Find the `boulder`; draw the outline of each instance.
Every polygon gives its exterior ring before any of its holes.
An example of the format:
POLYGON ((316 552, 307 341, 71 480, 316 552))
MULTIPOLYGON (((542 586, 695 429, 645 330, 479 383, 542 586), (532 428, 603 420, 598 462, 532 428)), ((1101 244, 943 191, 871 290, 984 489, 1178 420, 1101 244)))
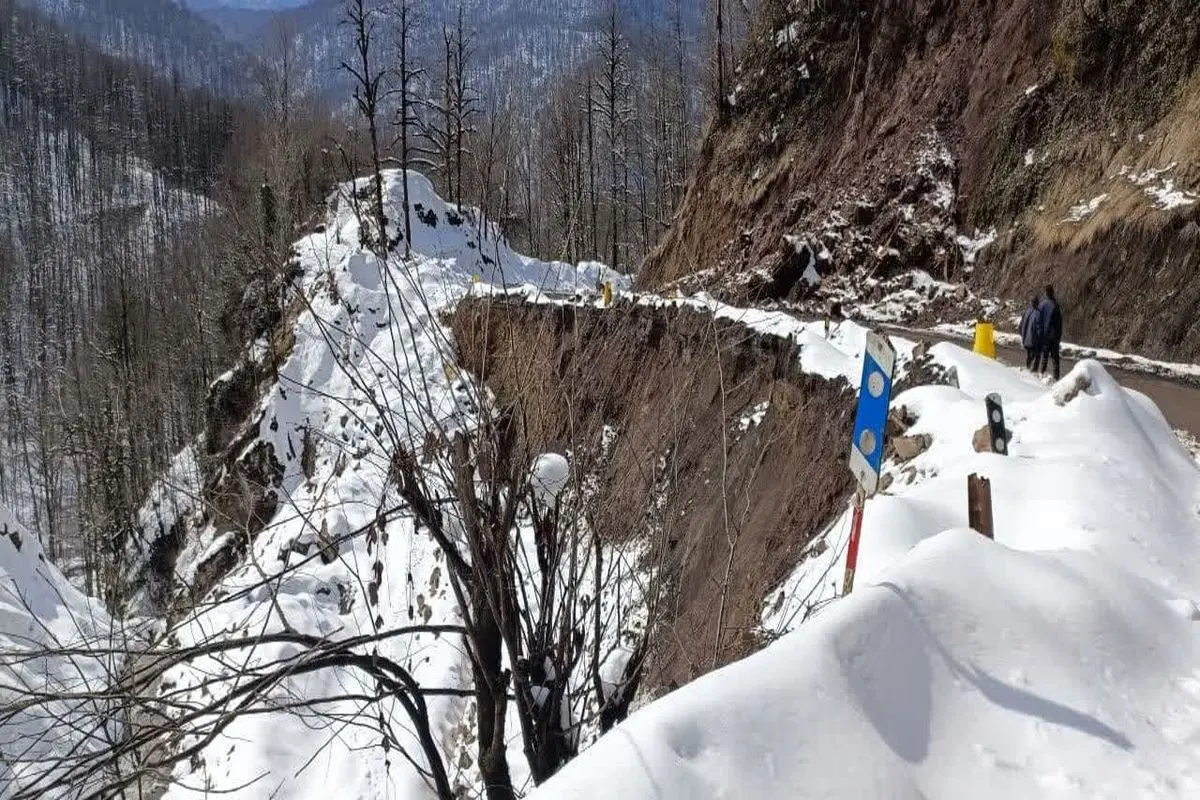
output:
POLYGON ((920 434, 913 436, 901 436, 892 440, 892 447, 896 460, 902 462, 911 461, 926 451, 932 445, 932 436, 928 434, 920 434))

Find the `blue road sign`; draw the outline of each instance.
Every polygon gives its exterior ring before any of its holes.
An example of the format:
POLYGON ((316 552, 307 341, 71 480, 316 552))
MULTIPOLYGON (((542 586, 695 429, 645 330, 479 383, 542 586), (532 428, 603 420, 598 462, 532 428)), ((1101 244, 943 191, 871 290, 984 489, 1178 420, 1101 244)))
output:
POLYGON ((886 338, 872 331, 867 334, 862 376, 858 399, 849 463, 852 472, 866 495, 873 495, 877 487, 884 454, 885 434, 896 356, 894 348, 886 338))

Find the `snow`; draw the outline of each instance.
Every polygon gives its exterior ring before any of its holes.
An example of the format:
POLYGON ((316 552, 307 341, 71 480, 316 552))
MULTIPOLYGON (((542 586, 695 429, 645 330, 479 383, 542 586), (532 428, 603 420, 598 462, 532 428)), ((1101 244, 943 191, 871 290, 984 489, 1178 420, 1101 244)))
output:
POLYGON ((796 43, 800 39, 801 26, 799 22, 792 22, 787 27, 775 32, 773 39, 776 47, 796 43))
POLYGON ((830 525, 825 549, 803 562, 766 604, 764 630, 781 638, 762 652, 702 678, 642 709, 533 794, 533 798, 641 798, 796 797, 995 798, 1194 797, 1200 788, 1200 634, 1200 469, 1147 398, 1119 387, 1097 362, 1083 362, 1053 391, 1028 376, 944 343, 930 350, 939 363, 957 368, 961 387, 919 386, 893 399, 918 417, 911 433, 929 433, 933 445, 908 465, 887 464, 896 482, 867 503, 855 590, 849 598, 832 600, 839 585, 849 514, 830 525), (975 453, 970 438, 985 421, 983 396, 999 391, 1013 437, 1010 456, 975 453), (965 477, 973 472, 991 479, 996 542, 966 529, 965 477))
POLYGON ((1167 179, 1161 185, 1146 188, 1147 195, 1153 200, 1156 207, 1165 211, 1189 206, 1195 204, 1200 199, 1200 195, 1190 192, 1176 189, 1174 180, 1167 179))
MULTIPOLYGON (((823 280, 816 268, 818 256, 814 251, 813 245, 809 243, 807 239, 801 236, 785 235, 784 238, 797 254, 808 255, 808 260, 802 273, 801 280, 811 287, 819 286, 823 280)), ((827 259, 828 255, 822 243, 821 247, 827 259)))
MULTIPOLYGON (((119 657, 103 652, 120 644, 110 618, 99 603, 83 595, 47 560, 37 537, 20 525, 8 510, 0 508, 0 710, 0 788, 0 794, 25 792, 49 798, 82 796, 90 783, 74 779, 66 789, 48 790, 49 782, 63 778, 72 759, 103 750, 109 738, 120 733, 103 692, 122 666, 119 657), (45 699, 20 707, 37 695, 45 699)), ((86 776, 89 781, 101 781, 103 774, 86 776)))
POLYGON ((1130 183, 1141 188, 1157 209, 1164 211, 1169 211, 1190 206, 1200 200, 1200 193, 1176 188, 1176 179, 1163 177, 1177 169, 1179 163, 1173 162, 1165 167, 1159 168, 1148 168, 1139 173, 1128 166, 1122 166, 1117 176, 1126 178, 1130 183))
POLYGON ((973 236, 960 235, 956 237, 956 242, 962 252, 965 265, 975 265, 979 252, 996 241, 997 235, 997 228, 993 227, 986 231, 976 230, 973 236))
POLYGON ((556 505, 560 496, 568 483, 570 472, 568 460, 562 455, 555 453, 547 453, 539 456, 535 459, 531 473, 531 482, 539 503, 548 507, 556 505))
POLYGON ((1096 213, 1101 205, 1108 199, 1109 195, 1106 193, 1097 196, 1087 201, 1082 201, 1070 209, 1067 216, 1062 222, 1082 222, 1096 213))
POLYGON ((748 431, 753 427, 761 425, 765 418, 770 406, 770 401, 768 400, 756 404, 748 409, 742 414, 738 418, 735 423, 736 430, 743 433, 748 431))
POLYGON ((925 135, 916 156, 916 169, 918 174, 934 183, 934 188, 925 196, 925 200, 943 212, 951 211, 957 199, 957 192, 950 178, 955 169, 955 161, 952 153, 939 133, 934 130, 925 135))

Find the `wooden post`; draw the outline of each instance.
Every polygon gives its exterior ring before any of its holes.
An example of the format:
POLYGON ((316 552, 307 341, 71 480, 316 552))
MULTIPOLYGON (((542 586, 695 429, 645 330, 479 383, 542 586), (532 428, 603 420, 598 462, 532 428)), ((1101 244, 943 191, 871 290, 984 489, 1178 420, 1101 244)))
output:
POLYGON ((994 539, 992 504, 990 485, 990 480, 976 474, 970 474, 968 478, 968 507, 969 527, 990 539, 994 539))

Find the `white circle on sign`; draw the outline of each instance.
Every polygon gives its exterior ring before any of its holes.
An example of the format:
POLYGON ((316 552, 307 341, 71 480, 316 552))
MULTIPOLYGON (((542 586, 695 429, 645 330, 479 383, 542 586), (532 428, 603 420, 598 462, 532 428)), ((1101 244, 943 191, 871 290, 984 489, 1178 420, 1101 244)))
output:
POLYGON ((1002 418, 1001 412, 998 409, 993 411, 991 416, 994 423, 998 424, 1001 422, 1002 418))
POLYGON ((867 429, 861 432, 859 439, 859 448, 862 453, 867 456, 871 455, 876 448, 876 437, 874 431, 867 429))
POLYGON ((885 386, 885 379, 882 373, 878 371, 874 371, 868 376, 867 385, 868 391, 872 397, 877 398, 882 396, 885 386))
POLYGON ((1002 453, 1006 452, 1006 442, 1004 438, 998 438, 995 443, 996 450, 998 453, 1002 453))

